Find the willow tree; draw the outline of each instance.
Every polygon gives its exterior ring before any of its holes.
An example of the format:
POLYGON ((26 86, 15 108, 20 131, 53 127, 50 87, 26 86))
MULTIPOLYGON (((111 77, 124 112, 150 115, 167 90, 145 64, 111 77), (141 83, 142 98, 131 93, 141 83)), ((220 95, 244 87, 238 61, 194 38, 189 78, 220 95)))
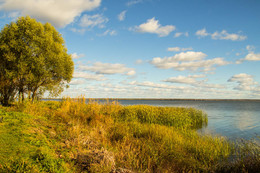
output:
POLYGON ((27 16, 28 17, 21 17, 15 22, 8 24, 1 30, 0 35, 0 92, 1 102, 3 105, 7 105, 12 97, 17 94, 22 101, 26 96, 34 100, 38 94, 42 94, 47 90, 50 94, 57 95, 63 91, 64 86, 71 80, 73 72, 74 66, 71 55, 67 53, 64 40, 59 32, 49 23, 43 24, 27 16))

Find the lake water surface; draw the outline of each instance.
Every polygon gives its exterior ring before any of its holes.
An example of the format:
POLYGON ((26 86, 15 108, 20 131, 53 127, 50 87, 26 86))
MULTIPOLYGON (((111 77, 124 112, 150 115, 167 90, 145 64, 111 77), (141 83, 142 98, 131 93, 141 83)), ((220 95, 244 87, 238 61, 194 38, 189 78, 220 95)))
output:
POLYGON ((235 139, 239 138, 250 139, 257 136, 260 136, 260 101, 243 101, 231 100, 225 101, 197 100, 141 100, 119 100, 117 101, 123 105, 131 105, 142 104, 158 106, 163 106, 186 107, 193 107, 202 110, 207 113, 208 117, 208 126, 204 128, 199 130, 200 133, 218 135, 225 136, 230 139, 235 139))

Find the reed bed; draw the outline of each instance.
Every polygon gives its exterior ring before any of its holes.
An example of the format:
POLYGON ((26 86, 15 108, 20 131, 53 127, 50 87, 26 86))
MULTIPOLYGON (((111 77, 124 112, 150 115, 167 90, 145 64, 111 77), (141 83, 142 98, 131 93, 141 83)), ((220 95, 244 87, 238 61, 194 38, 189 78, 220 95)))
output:
MULTIPOLYGON (((56 164, 52 170, 72 170, 72 172, 223 172, 233 170, 236 172, 247 171, 254 171, 258 169, 260 164, 259 156, 260 146, 256 144, 243 143, 239 142, 240 146, 230 142, 226 139, 222 137, 204 136, 199 135, 196 130, 208 124, 207 115, 201 111, 191 108, 158 107, 145 105, 127 106, 123 106, 115 102, 108 101, 102 104, 94 100, 86 100, 83 98, 73 99, 67 98, 59 102, 52 101, 40 102, 27 102, 23 104, 17 104, 10 108, 0 108, 5 111, 17 111, 30 116, 26 116, 33 122, 34 126, 38 126, 45 138, 44 142, 56 153, 56 157, 51 154, 50 158, 55 158, 60 164, 56 164), (249 162, 250 159, 254 161, 249 162)), ((24 166, 20 166, 19 170, 25 170, 29 167, 24 166)))
POLYGON ((115 119, 116 118, 123 121, 137 121, 141 123, 156 124, 175 127, 175 128, 188 129, 197 129, 207 125, 208 119, 207 120, 207 115, 200 110, 197 110, 193 108, 189 108, 167 107, 161 107, 142 105, 135 105, 133 106, 122 106, 121 108, 116 115, 115 119))

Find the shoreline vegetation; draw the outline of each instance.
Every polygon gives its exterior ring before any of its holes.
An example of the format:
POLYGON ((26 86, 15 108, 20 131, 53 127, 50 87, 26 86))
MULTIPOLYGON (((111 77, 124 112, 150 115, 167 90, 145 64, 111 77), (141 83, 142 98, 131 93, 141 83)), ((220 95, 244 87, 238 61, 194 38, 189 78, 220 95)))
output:
POLYGON ((120 173, 145 172, 256 172, 260 170, 260 147, 258 138, 248 141, 244 140, 232 142, 224 137, 219 136, 199 135, 196 130, 208 124, 207 116, 203 111, 192 108, 172 107, 161 107, 142 105, 122 106, 116 101, 121 99, 109 99, 104 103, 100 103, 95 99, 91 99, 86 103, 86 98, 71 99, 67 98, 60 101, 27 101, 23 103, 15 102, 9 107, 0 106, 0 172, 97 172, 120 173))

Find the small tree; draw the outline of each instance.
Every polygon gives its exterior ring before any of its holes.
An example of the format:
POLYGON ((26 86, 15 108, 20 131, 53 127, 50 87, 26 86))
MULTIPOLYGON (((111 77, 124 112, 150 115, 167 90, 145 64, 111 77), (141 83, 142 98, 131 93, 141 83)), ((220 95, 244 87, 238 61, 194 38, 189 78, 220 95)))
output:
POLYGON ((52 94, 57 95, 61 93, 66 83, 70 82, 73 73, 74 65, 70 54, 68 54, 62 37, 51 24, 47 23, 43 25, 35 20, 27 16, 28 17, 20 17, 17 21, 5 26, 0 33, 0 95, 1 99, 0 100, 3 105, 9 104, 10 99, 15 95, 19 95, 19 99, 24 100, 25 95, 33 100, 35 99, 37 95, 42 94, 47 91, 52 94))

